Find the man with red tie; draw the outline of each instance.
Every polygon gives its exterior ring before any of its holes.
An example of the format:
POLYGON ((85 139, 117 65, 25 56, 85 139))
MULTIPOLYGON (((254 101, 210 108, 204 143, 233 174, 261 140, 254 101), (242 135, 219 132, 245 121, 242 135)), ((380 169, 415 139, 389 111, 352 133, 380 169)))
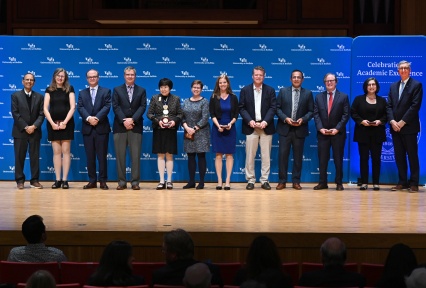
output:
POLYGON ((346 125, 349 119, 349 111, 350 107, 348 97, 348 95, 336 89, 337 81, 336 75, 332 73, 327 73, 324 78, 324 82, 327 90, 316 95, 314 106, 314 118, 317 131, 318 145, 319 169, 320 177, 319 184, 314 187, 314 190, 328 189, 327 170, 330 157, 330 146, 332 149, 336 173, 335 177, 336 189, 340 191, 344 189, 342 182, 343 176, 343 165, 344 149, 346 138, 346 125))

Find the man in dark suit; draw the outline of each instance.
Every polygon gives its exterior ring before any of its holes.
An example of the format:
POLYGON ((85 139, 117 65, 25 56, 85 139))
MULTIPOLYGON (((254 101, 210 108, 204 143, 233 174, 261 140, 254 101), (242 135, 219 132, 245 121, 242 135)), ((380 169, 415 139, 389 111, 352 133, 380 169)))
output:
POLYGON ((346 246, 340 239, 332 237, 326 240, 321 246, 320 250, 321 254, 321 258, 323 265, 323 269, 303 273, 300 278, 298 285, 310 287, 364 287, 366 284, 366 279, 361 274, 354 272, 346 271, 344 267, 346 260, 346 246))
POLYGON ((113 91, 113 96, 112 103, 115 116, 113 126, 113 134, 116 156, 118 183, 117 190, 122 190, 127 188, 126 171, 126 149, 129 145, 131 163, 131 188, 134 190, 140 190, 140 161, 142 141, 143 123, 143 115, 146 109, 147 102, 146 95, 146 90, 142 87, 135 84, 136 74, 136 69, 128 65, 124 70, 124 74, 125 84, 115 87, 113 91))
POLYGON ((101 189, 105 190, 109 189, 106 183, 108 178, 107 169, 107 157, 110 127, 108 116, 111 106, 111 90, 98 85, 99 79, 99 75, 98 71, 91 69, 86 73, 86 77, 89 84, 89 87, 80 91, 78 98, 77 109, 82 118, 82 129, 83 139, 87 160, 87 168, 89 179, 88 184, 84 185, 82 189, 88 189, 97 188, 97 179, 99 179, 101 189), (98 159, 99 167, 99 176, 96 175, 96 158, 98 159))
POLYGON ((270 171, 270 156, 272 144, 272 137, 275 132, 274 117, 276 110, 276 97, 275 90, 270 86, 263 83, 265 76, 265 69, 260 66, 254 67, 252 75, 253 83, 247 85, 241 89, 239 101, 239 109, 243 120, 242 129, 242 133, 246 135, 246 151, 245 172, 248 183, 246 187, 247 190, 252 190, 256 181, 255 172, 255 158, 258 147, 260 144, 261 158, 261 178, 260 176, 261 187, 266 190, 271 190, 268 180, 270 171))
POLYGON ((305 138, 309 135, 308 121, 313 118, 314 102, 312 92, 309 90, 301 87, 304 77, 302 71, 298 70, 293 70, 290 79, 292 86, 280 89, 277 99, 277 115, 279 119, 277 125, 277 131, 279 135, 279 182, 276 188, 278 190, 286 188, 288 165, 289 156, 291 147, 293 148, 293 152, 292 187, 297 190, 302 190, 300 182, 303 158, 303 154, 305 138))
POLYGON ((335 179, 336 185, 336 190, 345 190, 342 183, 343 177, 343 165, 344 149, 346 137, 346 125, 349 119, 349 111, 350 107, 348 97, 348 95, 336 89, 337 81, 336 75, 332 73, 327 73, 324 78, 324 82, 327 90, 316 95, 314 106, 314 118, 317 131, 318 145, 319 169, 320 177, 319 184, 314 187, 314 190, 328 189, 327 173, 327 169, 330 156, 330 146, 333 150, 333 156, 336 173, 335 179))
POLYGON ((14 121, 12 132, 12 137, 14 137, 15 171, 15 179, 18 189, 24 189, 25 175, 23 171, 26 154, 29 146, 29 153, 31 172, 30 184, 32 188, 42 189, 43 188, 39 181, 40 168, 39 167, 40 143, 42 135, 41 126, 44 120, 43 105, 43 96, 32 90, 35 83, 35 78, 33 74, 28 73, 24 75, 22 82, 24 89, 13 93, 11 97, 11 111, 14 121))
POLYGON ((391 126, 391 132, 393 141, 395 158, 398 171, 398 184, 390 189, 394 191, 410 188, 409 192, 418 192, 419 176, 419 165, 417 136, 420 131, 419 110, 420 110, 423 94, 422 82, 421 83, 410 77, 411 67, 411 63, 406 61, 402 61, 398 63, 398 70, 401 80, 396 82, 391 85, 388 97, 387 110, 388 120, 391 126), (406 157, 408 157, 411 176, 408 180, 407 163, 406 157))

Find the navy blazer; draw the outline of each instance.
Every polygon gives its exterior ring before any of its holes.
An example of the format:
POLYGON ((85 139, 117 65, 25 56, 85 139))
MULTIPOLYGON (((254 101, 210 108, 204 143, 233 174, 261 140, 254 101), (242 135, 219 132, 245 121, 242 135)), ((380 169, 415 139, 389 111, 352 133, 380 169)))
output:
MULTIPOLYGON (((253 83, 252 83, 242 88, 240 92, 239 104, 240 114, 243 120, 242 130, 242 134, 249 135, 253 133, 254 129, 249 126, 250 121, 252 120, 256 121, 255 116, 255 105, 254 96, 253 83)), ((270 86, 262 83, 261 115, 262 120, 268 123, 264 130, 266 134, 271 135, 275 133, 274 117, 276 112, 276 97, 275 90, 270 86)))
POLYGON ((385 126, 387 117, 386 110, 386 100, 382 97, 376 95, 376 104, 375 115, 370 118, 367 114, 368 105, 372 105, 367 103, 366 99, 366 95, 360 95, 355 98, 352 104, 351 109, 351 116, 356 124, 354 130, 354 135, 353 142, 368 143, 371 137, 376 143, 385 142, 386 140, 386 135, 385 126), (379 120, 383 123, 378 126, 365 126, 360 123, 364 120, 372 121, 379 120))
POLYGON ((78 96, 77 109, 79 113, 82 118, 82 135, 89 135, 94 128, 97 134, 106 134, 110 132, 110 125, 109 121, 108 116, 111 106, 111 90, 100 86, 98 86, 97 92, 94 105, 92 102, 90 87, 80 91, 78 96), (89 116, 93 116, 98 118, 99 120, 98 124, 95 126, 90 125, 86 120, 89 116))
POLYGON ((287 135, 291 127, 295 128, 295 132, 297 137, 305 137, 309 135, 309 130, 308 121, 313 118, 314 104, 313 95, 311 91, 304 88, 300 88, 299 101, 298 108, 296 114, 296 119, 303 119, 302 125, 298 126, 292 126, 286 123, 285 120, 287 118, 291 118, 293 108, 292 93, 292 86, 284 88, 280 89, 277 99, 277 117, 278 115, 277 131, 280 135, 285 136, 287 135))
POLYGON ((42 135, 41 126, 45 118, 43 110, 44 99, 42 95, 34 91, 31 91, 31 108, 28 107, 27 96, 23 89, 12 94, 11 99, 11 111, 14 122, 12 130, 12 137, 17 138, 26 138, 33 137, 36 139, 41 139, 42 135), (34 124, 37 128, 32 135, 26 133, 25 128, 26 126, 30 126, 34 124))
MULTIPOLYGON (((420 127, 419 112, 421 105, 423 93, 422 85, 423 84, 410 77, 405 86, 400 99, 399 98, 399 91, 400 81, 393 83, 390 88, 387 105, 387 114, 389 123, 392 120, 398 121, 403 120, 406 124, 398 133, 405 134, 411 134, 420 132, 420 127)), ((392 129, 390 129, 391 133, 397 133, 392 129)))
POLYGON ((146 94, 146 90, 142 87, 134 84, 132 101, 130 104, 129 98, 127 92, 127 88, 125 84, 115 87, 113 91, 112 105, 115 116, 113 126, 113 133, 124 133, 128 131, 123 124, 125 118, 132 118, 134 122, 134 126, 132 131, 136 133, 142 133, 143 129, 143 115, 146 109, 147 103, 146 94))
POLYGON ((332 107, 329 116, 328 114, 327 91, 322 92, 316 95, 314 106, 314 118, 317 131, 320 131, 322 128, 327 129, 337 129, 339 132, 339 134, 346 133, 346 125, 349 119, 349 104, 348 95, 338 90, 336 90, 333 101, 332 107))

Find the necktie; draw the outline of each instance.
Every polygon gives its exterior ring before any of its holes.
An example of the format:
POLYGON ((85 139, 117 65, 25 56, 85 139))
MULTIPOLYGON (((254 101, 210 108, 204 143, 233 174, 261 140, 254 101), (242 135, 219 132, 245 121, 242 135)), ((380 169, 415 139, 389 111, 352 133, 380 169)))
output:
POLYGON ((294 90, 295 93, 292 112, 291 118, 295 121, 298 120, 296 119, 297 115, 296 116, 297 112, 299 99, 299 90, 297 89, 294 90))
POLYGON ((402 81, 400 87, 399 95, 399 99, 400 99, 403 91, 404 90, 405 82, 402 81))
POLYGON ((329 92, 329 96, 328 109, 328 114, 329 116, 332 107, 333 99, 333 93, 331 92, 329 92))
POLYGON ((133 86, 127 86, 127 91, 130 103, 132 100, 132 96, 133 92, 132 89, 133 91, 133 86))
POLYGON ((92 103, 94 106, 96 96, 96 92, 94 91, 97 91, 93 88, 91 88, 91 95, 92 103))

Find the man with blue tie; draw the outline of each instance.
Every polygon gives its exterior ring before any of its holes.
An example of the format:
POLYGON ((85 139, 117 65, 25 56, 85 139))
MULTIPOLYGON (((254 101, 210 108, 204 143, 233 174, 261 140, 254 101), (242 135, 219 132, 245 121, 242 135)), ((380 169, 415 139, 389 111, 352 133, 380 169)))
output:
POLYGON ((277 99, 277 117, 278 115, 277 132, 279 135, 279 182, 276 188, 278 191, 286 188, 288 165, 290 150, 293 149, 293 154, 292 187, 297 190, 302 190, 300 182, 303 158, 303 154, 305 138, 309 135, 308 121, 313 118, 314 102, 312 92, 309 90, 301 87, 304 77, 302 71, 296 69, 292 71, 290 79, 292 85, 288 87, 280 89, 277 99))
POLYGON ((336 75, 332 73, 327 73, 324 78, 324 82, 326 90, 316 95, 314 106, 314 119, 317 131, 318 145, 319 169, 319 173, 320 177, 318 185, 314 186, 314 190, 328 189, 327 169, 330 158, 330 147, 333 151, 333 156, 336 173, 335 176, 336 190, 344 190, 343 183, 343 167, 344 149, 346 138, 346 125, 349 119, 349 111, 350 107, 348 97, 348 95, 336 89, 337 81, 336 75))
POLYGON ((112 105, 115 116, 113 126, 113 134, 116 156, 118 183, 117 190, 123 190, 127 188, 126 171, 126 150, 128 145, 131 159, 131 188, 134 190, 140 190, 140 162, 142 142, 143 124, 143 115, 147 107, 146 89, 135 84, 136 76, 136 69, 131 66, 127 66, 124 70, 124 75, 125 83, 114 88, 113 92, 112 105))
POLYGON ((83 139, 87 160, 87 169, 89 180, 88 184, 84 185, 82 189, 88 189, 97 188, 97 180, 99 180, 101 189, 108 190, 107 181, 108 177, 107 172, 107 157, 110 127, 108 116, 111 106, 111 90, 98 85, 99 79, 99 75, 98 71, 91 69, 86 73, 86 77, 89 87, 80 91, 78 98, 77 109, 82 119, 82 129, 83 139), (96 171, 96 157, 99 165, 99 173, 98 178, 96 171))
POLYGON ((418 154, 418 149, 417 136, 420 131, 420 127, 419 112, 421 105, 423 94, 422 82, 421 83, 410 77, 411 69, 411 63, 405 60, 398 63, 398 72, 401 79, 395 82, 391 85, 388 97, 387 110, 388 120, 391 126, 391 131, 394 148, 395 159, 398 171, 398 184, 390 189, 393 191, 401 190, 409 188, 409 192, 418 192, 420 168, 418 154), (407 157, 408 157, 410 172, 410 179, 408 179, 408 172, 407 157))

